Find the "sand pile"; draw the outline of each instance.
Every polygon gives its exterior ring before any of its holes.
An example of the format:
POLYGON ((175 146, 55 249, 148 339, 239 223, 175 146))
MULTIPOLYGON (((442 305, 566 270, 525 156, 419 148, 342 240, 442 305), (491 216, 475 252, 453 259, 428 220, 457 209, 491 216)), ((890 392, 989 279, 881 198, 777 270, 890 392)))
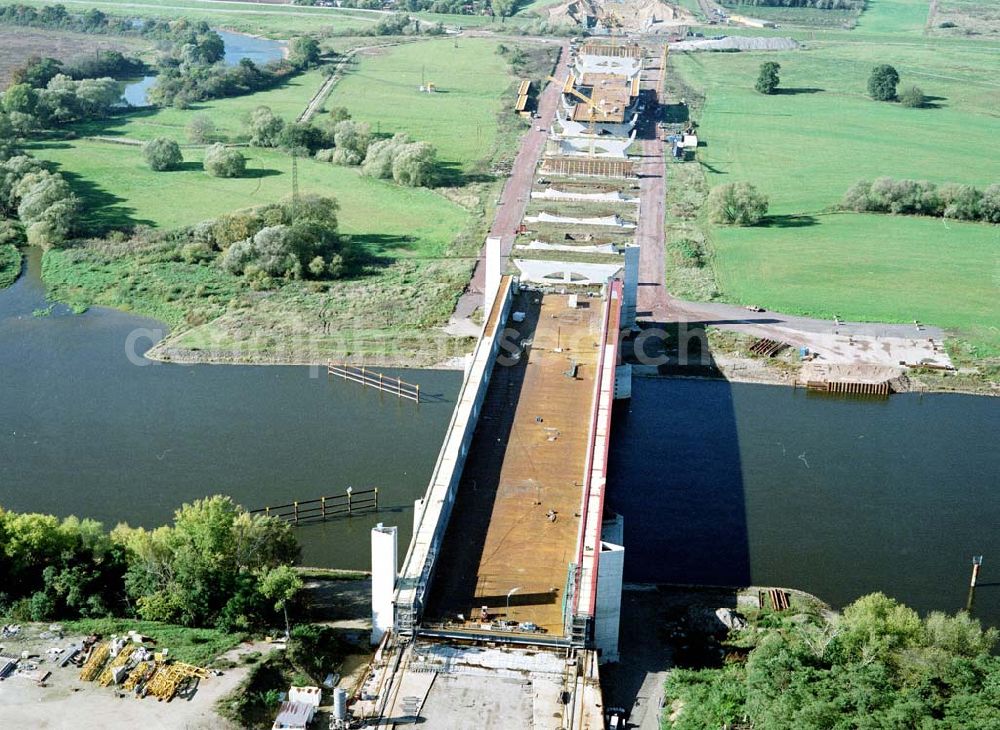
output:
POLYGON ((694 24, 695 18, 689 11, 661 0, 625 0, 621 2, 602 2, 602 0, 569 0, 548 9, 548 20, 553 23, 573 23, 586 26, 597 24, 606 27, 608 18, 621 24, 620 30, 627 32, 645 32, 654 31, 658 28, 673 28, 694 24))

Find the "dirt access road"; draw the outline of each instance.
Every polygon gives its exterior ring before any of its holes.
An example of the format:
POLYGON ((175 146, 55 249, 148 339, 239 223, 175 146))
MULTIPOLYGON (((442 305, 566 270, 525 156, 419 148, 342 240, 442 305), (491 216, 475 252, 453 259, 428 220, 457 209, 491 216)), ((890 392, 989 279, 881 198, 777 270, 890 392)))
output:
MULTIPOLYGON (((533 120, 531 129, 525 133, 508 179, 503 189, 489 235, 501 238, 501 254, 505 261, 513 246, 516 228, 520 225, 525 213, 539 159, 543 153, 550 128, 554 120, 561 90, 557 84, 548 83, 538 98, 538 119, 533 120)), ((481 250, 468 286, 460 298, 448 328, 449 332, 477 336, 480 328, 468 319, 482 303, 485 281, 485 247, 481 250)), ((560 55, 554 76, 563 79, 569 72, 569 54, 568 43, 564 41, 561 45, 560 55)))

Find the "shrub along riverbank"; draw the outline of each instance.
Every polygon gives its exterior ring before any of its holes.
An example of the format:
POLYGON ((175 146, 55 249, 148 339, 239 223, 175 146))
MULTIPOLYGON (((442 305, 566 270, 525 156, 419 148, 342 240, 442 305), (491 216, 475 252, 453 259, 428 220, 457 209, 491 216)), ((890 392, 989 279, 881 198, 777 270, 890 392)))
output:
POLYGON ((5 288, 14 283, 19 276, 22 265, 22 258, 19 250, 15 245, 8 243, 0 243, 0 289, 5 288))
POLYGON ((719 668, 671 670, 667 682, 664 728, 675 730, 700 730, 711 727, 788 729, 850 727, 891 728, 992 728, 1000 712, 1000 658, 992 654, 998 639, 997 629, 983 630, 979 622, 963 612, 951 617, 935 612, 922 619, 912 610, 877 592, 859 599, 835 616, 794 600, 790 612, 780 613, 765 609, 748 612, 746 627, 732 631, 721 647, 725 657, 719 668))
POLYGON ((175 513, 174 524, 151 530, 120 525, 108 533, 98 521, 73 517, 61 519, 48 515, 0 511, 0 614, 13 621, 122 618, 131 617, 192 627, 215 628, 227 632, 256 630, 279 622, 270 585, 299 557, 299 547, 288 524, 273 517, 252 516, 227 497, 216 496, 184 505, 175 513))

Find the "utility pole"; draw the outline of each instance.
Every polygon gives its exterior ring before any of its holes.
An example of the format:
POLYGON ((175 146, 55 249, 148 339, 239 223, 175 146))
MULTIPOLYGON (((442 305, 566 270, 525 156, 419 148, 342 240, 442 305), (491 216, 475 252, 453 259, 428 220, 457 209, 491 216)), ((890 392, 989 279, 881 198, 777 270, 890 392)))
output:
POLYGON ((966 612, 971 612, 972 607, 974 602, 975 590, 977 583, 983 560, 983 555, 977 555, 972 557, 972 572, 966 608, 966 612))
POLYGON ((296 150, 292 150, 292 164, 291 168, 292 184, 292 208, 291 212, 293 223, 297 217, 299 198, 298 174, 297 157, 296 150))

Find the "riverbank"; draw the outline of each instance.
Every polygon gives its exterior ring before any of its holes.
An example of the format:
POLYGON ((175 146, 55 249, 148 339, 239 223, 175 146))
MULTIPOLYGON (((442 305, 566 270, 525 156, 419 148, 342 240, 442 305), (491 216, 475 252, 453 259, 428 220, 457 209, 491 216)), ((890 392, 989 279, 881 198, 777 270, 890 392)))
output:
POLYGON ((17 280, 20 275, 22 267, 22 256, 19 249, 14 244, 0 244, 0 290, 12 285, 17 280))

